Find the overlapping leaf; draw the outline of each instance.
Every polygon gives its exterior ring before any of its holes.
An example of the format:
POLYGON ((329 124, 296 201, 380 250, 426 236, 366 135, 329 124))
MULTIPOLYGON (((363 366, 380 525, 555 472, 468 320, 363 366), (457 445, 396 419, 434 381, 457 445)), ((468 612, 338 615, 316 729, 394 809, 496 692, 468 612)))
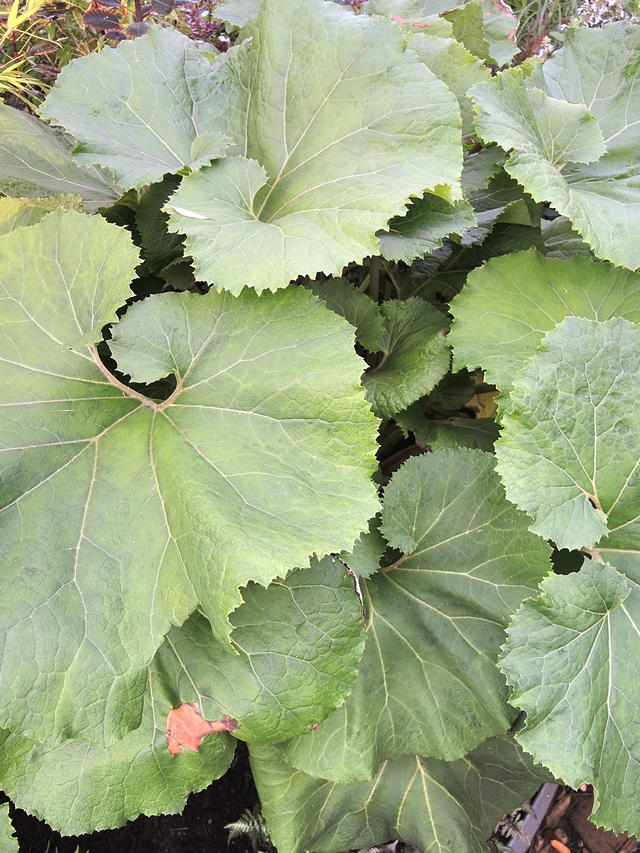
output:
POLYGON ((410 198, 429 190, 451 202, 460 198, 459 177, 462 163, 459 113, 453 94, 407 47, 395 23, 354 14, 322 0, 263 0, 251 43, 246 42, 219 61, 219 120, 236 145, 233 155, 187 178, 165 208, 171 213, 171 229, 187 234, 186 249, 194 257, 197 277, 237 293, 245 286, 275 290, 302 274, 339 274, 346 263, 378 252, 376 235, 392 216, 402 214, 410 198))
POLYGON ((373 780, 342 785, 313 777, 288 765, 282 747, 255 745, 250 747, 252 769, 271 836, 280 853, 300 853, 306 849, 320 853, 337 853, 350 847, 369 848, 393 838, 435 853, 454 851, 485 853, 486 839, 503 813, 531 797, 540 784, 550 780, 545 770, 535 767, 509 738, 491 738, 464 758, 448 762, 408 755, 394 762, 385 762, 373 780))
POLYGON ((542 584, 542 595, 524 603, 513 620, 501 665, 514 689, 512 701, 527 711, 527 727, 517 738, 527 750, 575 789, 584 782, 594 783, 595 807, 591 820, 618 832, 640 833, 636 794, 640 781, 640 694, 636 667, 640 652, 640 562, 636 551, 634 572, 626 577, 607 564, 588 559, 578 574, 551 577, 542 584))
POLYGON ((76 194, 64 194, 43 198, 34 199, 22 198, 0 198, 0 235, 8 233, 16 228, 31 225, 37 223, 46 215, 56 208, 72 209, 80 212, 82 208, 82 198, 76 194))
POLYGON ((372 483, 375 423, 358 385, 362 362, 353 354, 353 330, 301 288, 273 296, 166 294, 136 304, 115 329, 112 348, 121 370, 143 383, 175 373, 177 388, 168 400, 156 402, 122 386, 108 373, 90 346, 125 299, 138 257, 125 232, 101 220, 55 211, 40 223, 2 237, 2 404, 2 522, 3 535, 1 621, 3 627, 1 723, 51 744, 82 735, 103 743, 122 736, 140 720, 146 665, 171 624, 181 624, 199 600, 219 638, 231 630, 226 615, 242 601, 237 588, 252 579, 265 583, 308 561, 309 554, 348 549, 379 506, 372 483))
POLYGON ((344 566, 336 558, 326 557, 322 561, 271 583, 267 589, 253 584, 243 591, 244 604, 230 617, 234 628, 231 638, 236 651, 213 637, 208 621, 199 613, 193 615, 184 626, 172 629, 153 661, 163 683, 155 690, 175 707, 185 702, 197 702, 205 719, 212 720, 230 716, 240 724, 235 736, 245 740, 275 742, 306 732, 345 699, 354 683, 364 644, 360 604, 344 566))
POLYGON ((482 365, 486 372, 487 381, 495 383, 504 395, 510 391, 515 374, 535 351, 546 332, 551 330, 569 314, 601 321, 616 317, 623 317, 634 322, 640 322, 640 278, 638 274, 580 257, 563 260, 546 259, 533 249, 525 253, 491 259, 482 268, 472 271, 463 290, 451 307, 455 318, 448 340, 454 348, 454 368, 482 365))
POLYGON ((381 255, 388 260, 403 261, 409 265, 416 258, 439 248, 447 236, 460 236, 468 229, 472 228, 477 224, 472 209, 468 202, 461 200, 452 204, 432 194, 426 194, 423 198, 411 203, 405 216, 392 219, 389 223, 388 230, 378 232, 379 250, 381 255))
POLYGON ((137 187, 161 179, 165 173, 174 173, 186 166, 197 168, 224 154, 228 141, 220 131, 214 96, 216 74, 212 65, 191 40, 173 29, 152 26, 145 36, 120 43, 116 49, 89 54, 67 65, 41 109, 42 116, 62 126, 77 138, 79 143, 74 152, 75 160, 84 165, 98 164, 109 168, 123 188, 137 187))
POLYGON ((448 318, 432 306, 417 297, 403 302, 395 300, 383 303, 380 308, 385 328, 377 349, 383 356, 377 365, 365 373, 362 380, 366 393, 366 397, 371 403, 374 411, 381 417, 390 417, 433 389, 449 369, 450 353, 444 333, 449 324, 448 318))
POLYGON ((286 580, 273 582, 267 589, 251 584, 243 593, 244 602, 233 615, 233 642, 238 654, 214 637, 203 614, 195 613, 181 628, 173 628, 153 659, 141 726, 105 749, 80 741, 69 741, 51 750, 5 732, 0 739, 0 770, 5 788, 28 809, 47 818, 61 833, 75 834, 119 825, 141 812, 151 814, 181 811, 189 791, 201 789, 226 771, 233 754, 233 739, 224 733, 208 734, 196 752, 183 749, 182 754, 170 755, 165 734, 167 713, 187 702, 197 702, 204 718, 211 721, 230 715, 239 723, 238 736, 245 739, 279 740, 308 729, 344 697, 353 682, 363 642, 359 604, 351 580, 340 563, 329 557, 314 567, 292 573, 286 580))
POLYGON ((112 204, 120 194, 119 190, 96 169, 85 169, 75 163, 70 154, 72 143, 60 134, 56 133, 44 123, 23 111, 17 110, 0 103, 0 190, 10 196, 32 198, 73 193, 81 195, 88 211, 112 204))
POLYGON ((372 778, 384 761, 410 753, 449 759, 459 758, 487 737, 508 730, 515 712, 506 704, 507 690, 496 664, 508 618, 549 570, 548 545, 526 531, 528 520, 505 500, 491 455, 475 451, 445 451, 408 460, 385 491, 382 531, 391 546, 403 554, 397 561, 361 583, 369 620, 367 642, 355 688, 343 706, 332 713, 317 730, 289 742, 284 749, 289 763, 316 776, 343 782, 372 778))
POLYGON ((467 50, 475 56, 499 66, 509 64, 518 50, 515 42, 518 20, 509 6, 502 0, 471 0, 452 9, 447 15, 447 19, 452 23, 454 37, 464 45, 467 50))
POLYGON ((198 752, 184 750, 181 755, 171 755, 167 749, 166 718, 171 706, 165 699, 156 697, 154 689, 158 676, 152 665, 140 726, 104 749, 85 740, 72 739, 51 750, 42 744, 0 729, 0 772, 4 789, 29 812, 45 820, 61 834, 74 835, 120 826, 141 814, 165 814, 181 812, 191 791, 202 790, 226 772, 233 758, 236 740, 226 733, 216 733, 205 738, 198 752))
POLYGON ((542 345, 517 376, 508 411, 503 415, 503 434, 496 447, 498 466, 508 497, 535 520, 530 529, 561 548, 590 548, 609 532, 637 522, 640 499, 640 327, 620 318, 602 322, 568 316, 557 328, 546 335, 542 345))
POLYGON ((499 142, 505 149, 513 149, 506 168, 538 201, 546 201, 571 220, 574 227, 591 246, 597 256, 632 269, 640 267, 640 166, 636 154, 640 140, 639 78, 637 68, 637 53, 640 42, 640 27, 624 22, 607 24, 601 29, 578 28, 567 32, 563 49, 528 75, 521 69, 513 70, 473 89, 471 93, 480 107, 475 125, 485 139, 499 142))

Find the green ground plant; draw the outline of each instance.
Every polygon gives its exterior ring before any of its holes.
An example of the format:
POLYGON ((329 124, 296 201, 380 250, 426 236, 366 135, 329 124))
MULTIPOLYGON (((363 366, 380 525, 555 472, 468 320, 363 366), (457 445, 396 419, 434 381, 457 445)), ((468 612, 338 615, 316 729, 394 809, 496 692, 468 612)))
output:
POLYGON ((640 493, 640 303, 639 28, 629 21, 567 31, 563 48, 548 61, 507 67, 517 52, 510 10, 478 0, 452 10, 417 0, 375 0, 348 6, 316 0, 229 1, 216 9, 239 32, 236 45, 219 56, 175 30, 154 25, 141 37, 75 60, 64 68, 37 117, 0 105, 0 529, 0 789, 65 835, 118 826, 137 815, 179 812, 188 795, 226 773, 238 738, 247 742, 268 831, 279 853, 334 853, 400 839, 425 851, 479 851, 499 818, 552 778, 595 787, 597 824, 639 834, 640 493), (498 393, 497 418, 487 416, 482 401, 498 393))

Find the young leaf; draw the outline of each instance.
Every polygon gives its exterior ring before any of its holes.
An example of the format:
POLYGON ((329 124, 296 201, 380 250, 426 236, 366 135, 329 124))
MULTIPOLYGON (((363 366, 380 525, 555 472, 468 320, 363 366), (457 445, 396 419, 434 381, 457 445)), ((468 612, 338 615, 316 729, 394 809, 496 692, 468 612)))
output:
POLYGON ((179 235, 169 233, 167 228, 168 216, 161 212, 161 208, 171 193, 179 185, 180 179, 172 175, 166 177, 161 181, 152 185, 141 197, 135 217, 137 227, 141 240, 141 245, 146 271, 150 274, 158 274, 166 267, 175 262, 183 255, 183 238, 179 235))
POLYGON ((315 731, 291 741, 284 749, 288 762, 314 775, 342 782, 371 778, 385 760, 394 760, 407 753, 455 760, 487 737, 507 731, 515 715, 506 702, 507 689, 495 665, 509 617, 549 570, 549 546, 526 530, 529 520, 506 501, 490 455, 475 451, 444 451, 410 459, 394 476, 385 492, 382 531, 391 546, 403 554, 396 562, 361 582, 369 623, 365 651, 354 690, 342 707, 332 713, 315 731))
POLYGON ((460 236, 468 229, 476 225, 472 207, 464 200, 457 201, 453 205, 432 194, 427 194, 422 198, 411 203, 405 216, 393 218, 388 225, 388 230, 378 232, 377 236, 379 241, 381 255, 388 260, 403 261, 408 264, 418 257, 435 250, 441 246, 444 238, 453 235, 460 236))
POLYGON ((409 755, 392 762, 385 762, 373 780, 342 785, 313 777, 288 765, 282 746, 250 745, 251 766, 272 840, 280 853, 302 853, 305 849, 323 853, 337 853, 350 847, 366 849, 394 838, 433 853, 460 851, 467 853, 486 853, 485 841, 502 814, 533 795, 539 785, 550 780, 546 771, 535 766, 510 738, 490 738, 465 758, 449 762, 409 755))
POLYGON ((95 211, 98 207, 111 205, 122 192, 96 169, 85 169, 75 163, 70 154, 72 143, 61 134, 55 132, 44 123, 23 111, 17 110, 0 103, 0 190, 10 196, 17 197, 37 198, 59 194, 78 194, 83 198, 87 211, 95 211))
POLYGON ((139 723, 146 666, 171 624, 181 624, 200 601, 217 635, 224 638, 231 630, 226 615, 242 601, 237 588, 254 579, 264 584, 307 561, 310 554, 349 549, 379 505, 369 477, 375 468, 375 424, 358 384, 363 362, 353 353, 353 330, 303 289, 291 289, 276 296, 165 294, 135 304, 117 328, 112 344, 120 368, 144 383, 175 373, 178 387, 171 398, 159 403, 123 386, 108 373, 91 345, 127 298, 138 257, 125 232, 99 219, 56 210, 39 223, 3 236, 0 274, 3 324, 0 337, 2 482, 2 689, 0 711, 1 724, 51 744, 78 735, 108 743, 139 723))
POLYGON ((76 161, 85 165, 99 164, 109 168, 123 188, 140 187, 189 166, 194 168, 224 154, 228 141, 220 131, 214 96, 216 81, 215 69, 191 40, 172 29, 153 26, 145 36, 120 43, 117 48, 87 55, 66 66, 41 109, 41 115, 64 127, 79 140, 74 155, 76 161), (205 158, 201 146, 193 150, 196 139, 204 135, 207 141, 205 158))
POLYGON ((373 410, 381 417, 388 417, 405 408, 423 395, 431 391, 437 383, 449 370, 450 352, 444 333, 449 324, 448 318, 432 306, 417 297, 403 302, 395 300, 383 303, 380 307, 385 327, 385 333, 379 344, 379 350, 383 355, 377 366, 366 372, 362 379, 366 392, 366 398, 372 405, 373 410))
POLYGON ((263 0, 251 43, 245 42, 219 61, 219 113, 223 131, 233 138, 237 154, 187 177, 165 208, 171 213, 171 229, 187 234, 186 251, 194 257, 197 277, 236 293, 248 285, 260 291, 278 289, 302 274, 339 274, 345 264, 379 252, 376 235, 392 216, 403 214, 409 199, 430 190, 450 202, 460 199, 461 144, 459 114, 454 96, 407 47, 395 23, 353 14, 322 0, 263 0))
POLYGON ((509 499, 535 519, 530 530, 555 542, 558 548, 576 549, 592 547, 602 536, 636 516, 640 493, 637 470, 640 458, 640 328, 621 318, 601 322, 568 316, 557 328, 546 335, 542 345, 517 376, 509 408, 502 418, 503 434, 496 446, 498 466, 509 499))
POLYGON ((322 562, 313 561, 311 568, 293 572, 284 580, 273 581, 267 589, 251 583, 242 593, 244 602, 231 616, 233 649, 213 636, 209 622, 198 612, 181 627, 172 629, 156 655, 155 664, 159 677, 154 691, 174 705, 197 702, 206 721, 230 716, 237 724, 236 737, 249 741, 280 741, 307 731, 344 700, 352 688, 364 645, 360 605, 344 566, 334 558, 326 556, 322 562))
POLYGON ((520 69, 512 70, 474 88, 471 92, 479 107, 476 125, 483 138, 513 150, 506 168, 537 201, 546 201, 572 221, 574 227, 591 246, 597 256, 632 269, 640 266, 640 168, 635 155, 640 141, 640 100, 638 96, 637 53, 640 43, 640 27, 619 21, 597 29, 581 27, 567 31, 563 48, 548 61, 535 67, 529 77, 520 69))
POLYGON ((525 749, 575 789, 585 781, 594 784, 595 804, 592 821, 618 832, 640 833, 640 821, 634 795, 640 783, 637 709, 640 704, 637 669, 640 652, 640 564, 636 556, 634 575, 626 577, 608 565, 587 559, 579 572, 565 576, 551 575, 542 585, 542 595, 525 602, 513 619, 501 666, 513 688, 512 701, 527 711, 527 726, 517 737, 525 749))
POLYGON ((533 354, 547 331, 551 330, 569 314, 602 321, 615 317, 623 317, 636 323, 640 322, 640 275, 583 257, 560 260, 547 259, 533 249, 525 253, 491 259, 482 267, 471 272, 461 294, 457 296, 451 308, 455 318, 448 340, 454 350, 454 368, 482 366, 486 372, 486 380, 498 386, 504 397, 510 391, 515 374, 533 354))

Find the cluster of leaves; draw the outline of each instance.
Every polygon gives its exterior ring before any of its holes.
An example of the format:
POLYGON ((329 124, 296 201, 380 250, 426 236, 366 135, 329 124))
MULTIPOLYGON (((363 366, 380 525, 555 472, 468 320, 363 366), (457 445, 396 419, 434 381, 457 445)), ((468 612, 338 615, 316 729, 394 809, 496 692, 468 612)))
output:
POLYGON ((627 22, 568 32, 565 47, 550 60, 490 74, 514 55, 512 17, 501 3, 435 8, 422 0, 371 0, 356 7, 314 0, 227 1, 229 24, 242 27, 237 45, 218 57, 174 30, 154 26, 143 36, 73 62, 63 71, 37 119, 5 106, 0 111, 0 396, 1 594, 0 786, 20 805, 69 835, 120 825, 140 813, 176 812, 187 796, 226 772, 238 737, 247 742, 269 832, 280 853, 333 853, 399 839, 425 850, 480 850, 494 823, 553 775, 571 785, 594 784, 600 824, 639 833, 635 794, 640 778, 637 659, 640 648, 640 573, 638 553, 640 285, 639 28, 627 22), (479 403, 498 389, 501 432, 479 403), (580 552, 580 571, 562 575, 562 548, 580 552), (200 728, 183 739, 170 719, 192 720, 200 728))

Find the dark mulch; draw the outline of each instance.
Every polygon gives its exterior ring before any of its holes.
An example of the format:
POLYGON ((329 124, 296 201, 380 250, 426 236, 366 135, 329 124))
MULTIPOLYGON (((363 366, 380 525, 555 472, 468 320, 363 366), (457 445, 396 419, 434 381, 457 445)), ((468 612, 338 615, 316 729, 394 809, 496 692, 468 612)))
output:
POLYGON ((554 840, 563 844, 573 853, 640 853, 640 847, 635 838, 622 834, 618 835, 598 828, 588 819, 593 807, 593 791, 589 788, 584 791, 577 791, 561 786, 544 820, 529 849, 531 853, 558 853, 558 848, 551 844, 554 840))
POLYGON ((259 801, 251 774, 246 746, 240 742, 233 762, 227 774, 200 793, 191 795, 182 815, 140 817, 119 829, 103 831, 76 837, 62 837, 44 823, 18 809, 12 809, 10 813, 20 844, 20 853, 55 853, 74 853, 79 845, 80 853, 187 853, 254 853, 248 838, 240 837, 227 844, 228 832, 223 826, 239 819, 245 809, 251 810, 259 801))

